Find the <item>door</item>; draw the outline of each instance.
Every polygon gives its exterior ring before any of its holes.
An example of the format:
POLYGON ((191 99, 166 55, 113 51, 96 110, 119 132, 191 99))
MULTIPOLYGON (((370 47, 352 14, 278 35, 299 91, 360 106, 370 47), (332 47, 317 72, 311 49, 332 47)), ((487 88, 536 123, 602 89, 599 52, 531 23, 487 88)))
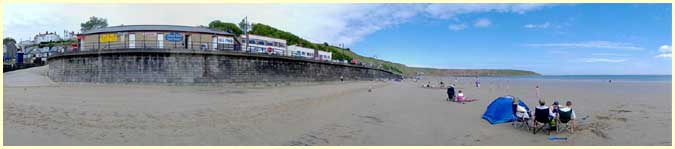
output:
POLYGON ((212 48, 210 48, 215 50, 217 46, 217 38, 218 37, 214 36, 212 38, 212 48))
POLYGON ((190 49, 191 45, 191 41, 190 36, 189 34, 186 34, 184 40, 184 48, 186 49, 190 49))
POLYGON ((158 48, 163 48, 164 43, 163 45, 163 43, 164 35, 160 33, 161 34, 157 34, 158 48))
POLYGON ((128 44, 129 42, 129 48, 135 48, 135 34, 131 33, 133 34, 129 34, 129 39, 128 44))

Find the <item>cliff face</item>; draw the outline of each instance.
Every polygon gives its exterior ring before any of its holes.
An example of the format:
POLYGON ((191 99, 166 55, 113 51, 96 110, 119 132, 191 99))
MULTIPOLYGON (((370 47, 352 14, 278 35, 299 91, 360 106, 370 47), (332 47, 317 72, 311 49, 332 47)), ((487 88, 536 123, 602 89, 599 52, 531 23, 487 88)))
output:
POLYGON ((430 76, 537 76, 542 75, 535 72, 523 70, 500 69, 441 69, 429 68, 425 68, 409 67, 423 75, 430 76))

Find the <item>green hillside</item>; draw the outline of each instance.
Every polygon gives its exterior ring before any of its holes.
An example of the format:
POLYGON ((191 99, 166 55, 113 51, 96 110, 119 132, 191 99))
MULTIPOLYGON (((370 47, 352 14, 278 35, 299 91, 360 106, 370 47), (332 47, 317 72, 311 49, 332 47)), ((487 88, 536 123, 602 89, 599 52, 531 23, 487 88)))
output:
POLYGON ((287 40, 287 45, 298 45, 307 48, 317 49, 320 50, 334 53, 332 54, 333 59, 352 61, 350 60, 355 59, 360 62, 376 65, 381 65, 383 69, 391 71, 396 73, 403 74, 411 73, 410 72, 405 65, 390 62, 372 58, 368 57, 364 57, 352 52, 349 48, 344 49, 331 45, 327 43, 313 43, 299 37, 291 33, 277 29, 268 25, 263 24, 259 23, 252 24, 252 30, 248 31, 251 34, 266 36, 283 39, 287 40))
POLYGON ((421 68, 411 67, 416 71, 423 75, 432 76, 489 76, 539 76, 540 74, 530 71, 519 70, 501 69, 447 69, 425 68, 421 68))
MULTIPOLYGON (((348 48, 345 49, 325 43, 313 43, 297 36, 289 32, 283 31, 267 25, 259 23, 252 24, 249 34, 259 35, 277 38, 286 40, 288 45, 296 45, 308 48, 331 52, 333 59, 351 61, 353 58, 360 62, 379 66, 383 69, 406 76, 413 76, 419 73, 422 73, 426 75, 432 75, 443 76, 454 75, 458 76, 463 75, 469 76, 473 75, 486 76, 505 76, 528 75, 540 75, 531 71, 513 70, 500 70, 478 69, 471 70, 451 69, 418 68, 410 67, 404 65, 370 57, 361 56, 353 52, 348 48)), ((212 27, 212 28, 226 31, 229 30, 237 30, 236 26, 223 24, 222 27, 212 27), (236 28, 234 29, 226 29, 228 28, 236 28)), ((213 23, 209 26, 214 26, 213 23)))

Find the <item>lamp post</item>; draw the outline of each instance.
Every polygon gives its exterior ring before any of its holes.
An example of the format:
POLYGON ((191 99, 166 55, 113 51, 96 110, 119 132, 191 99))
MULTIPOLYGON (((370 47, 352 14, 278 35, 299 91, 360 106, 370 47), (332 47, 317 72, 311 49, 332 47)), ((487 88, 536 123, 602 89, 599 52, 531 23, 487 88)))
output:
POLYGON ((245 41, 246 47, 245 45, 246 51, 251 52, 249 48, 249 36, 248 32, 250 25, 248 22, 247 15, 239 24, 239 25, 243 30, 245 34, 246 38, 245 36, 245 41))

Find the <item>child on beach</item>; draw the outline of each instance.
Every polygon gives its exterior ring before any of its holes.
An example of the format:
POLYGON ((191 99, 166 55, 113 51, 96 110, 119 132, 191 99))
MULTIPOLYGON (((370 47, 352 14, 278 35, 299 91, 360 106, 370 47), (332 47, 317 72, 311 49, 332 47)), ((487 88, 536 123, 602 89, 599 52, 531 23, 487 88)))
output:
POLYGON ((556 118, 557 114, 558 113, 560 109, 559 107, 559 103, 558 101, 554 101, 554 103, 550 106, 549 111, 550 109, 550 114, 549 112, 550 117, 549 117, 551 120, 551 127, 552 129, 556 127, 556 124, 554 120, 556 118))
POLYGON ((458 90, 457 98, 457 102, 463 103, 464 99, 464 93, 463 95, 462 90, 458 90))
POLYGON ((464 102, 471 102, 479 100, 477 99, 470 99, 463 95, 465 94, 460 90, 458 90, 458 93, 456 99, 457 97, 456 102, 458 102, 464 104, 466 103, 464 102))

